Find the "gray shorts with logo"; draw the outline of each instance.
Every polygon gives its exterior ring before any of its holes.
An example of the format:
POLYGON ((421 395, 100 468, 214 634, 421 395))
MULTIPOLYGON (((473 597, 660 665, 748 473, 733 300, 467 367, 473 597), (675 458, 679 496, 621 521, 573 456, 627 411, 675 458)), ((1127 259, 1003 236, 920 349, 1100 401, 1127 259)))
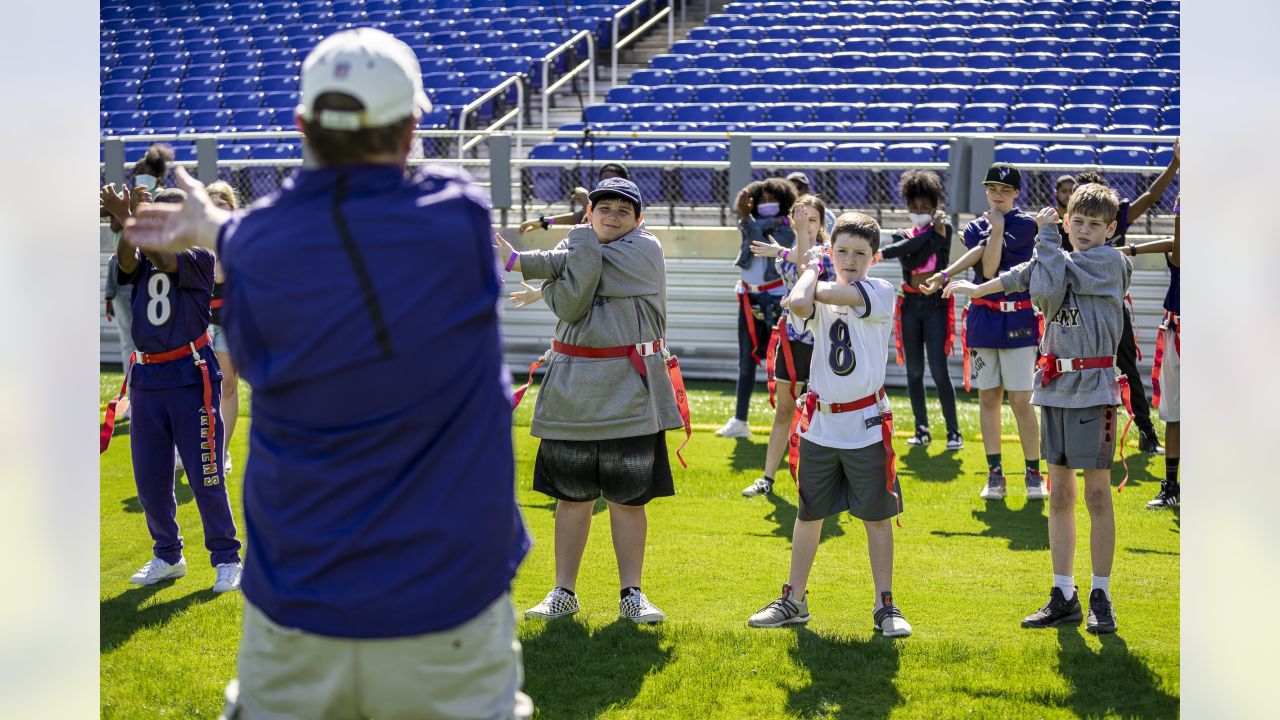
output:
MULTIPOLYGON (((891 518, 899 514, 899 503, 886 488, 885 466, 886 452, 883 444, 877 443, 863 448, 853 449, 830 448, 810 441, 802 437, 800 441, 799 484, 800 505, 798 517, 803 520, 816 520, 845 511, 862 520, 875 521, 891 518)), ((895 491, 902 497, 901 485, 895 477, 895 491)))
POLYGON ((1119 431, 1115 406, 1096 406, 1084 408, 1065 408, 1041 406, 1041 455, 1047 463, 1075 469, 1111 469, 1115 455, 1116 437, 1119 431))

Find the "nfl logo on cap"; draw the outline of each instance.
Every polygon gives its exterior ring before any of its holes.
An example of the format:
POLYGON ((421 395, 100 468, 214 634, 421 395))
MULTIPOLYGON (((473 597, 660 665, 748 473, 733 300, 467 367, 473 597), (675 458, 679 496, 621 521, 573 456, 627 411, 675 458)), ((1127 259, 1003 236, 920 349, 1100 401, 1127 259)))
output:
POLYGON ((995 163, 989 169, 983 184, 996 184, 1008 186, 1019 190, 1021 186, 1020 173, 1018 169, 1006 163, 995 163))

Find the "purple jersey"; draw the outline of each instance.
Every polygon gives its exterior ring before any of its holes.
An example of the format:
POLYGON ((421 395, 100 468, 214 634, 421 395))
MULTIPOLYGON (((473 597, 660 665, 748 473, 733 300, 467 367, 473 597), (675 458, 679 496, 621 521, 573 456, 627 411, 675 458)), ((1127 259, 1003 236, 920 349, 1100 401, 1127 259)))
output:
MULTIPOLYGON (((177 272, 162 272, 143 255, 132 273, 118 271, 117 282, 132 285, 131 307, 134 319, 131 335, 139 353, 163 353, 193 342, 206 332, 210 321, 210 304, 214 275, 214 257, 207 249, 196 249, 177 254, 177 272)), ((131 385, 140 389, 162 389, 202 383, 202 376, 190 357, 181 360, 151 365, 134 364, 131 377, 131 385)), ((220 380, 221 375, 211 349, 206 347, 200 355, 210 361, 214 380, 220 380)))
POLYGON ((1172 262, 1171 255, 1166 254, 1166 262, 1170 272, 1170 282, 1163 305, 1165 310, 1175 314, 1180 314, 1180 267, 1172 262))
MULTIPOLYGON (((966 332, 969 348, 1015 348, 1037 345, 1037 320, 1032 309, 1007 313, 972 304, 969 311, 966 332)), ((1033 218, 1016 207, 1005 215, 1004 241, 998 271, 1003 272, 1031 259, 1038 227, 1033 218)), ((962 243, 968 248, 985 245, 992 229, 986 218, 980 216, 965 227, 962 243)), ((996 302, 1007 301, 1031 300, 1027 292, 1011 293, 992 293, 985 297, 996 302)), ((977 283, 985 282, 980 263, 974 267, 977 283)))

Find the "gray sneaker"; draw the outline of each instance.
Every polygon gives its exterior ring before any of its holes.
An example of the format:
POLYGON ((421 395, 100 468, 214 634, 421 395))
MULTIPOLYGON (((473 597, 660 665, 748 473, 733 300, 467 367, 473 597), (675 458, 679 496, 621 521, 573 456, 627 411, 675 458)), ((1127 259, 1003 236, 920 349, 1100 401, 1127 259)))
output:
POLYGON ((791 585, 783 584, 781 596, 767 605, 748 619, 748 626, 758 628, 768 628, 781 627, 786 625, 807 623, 810 619, 807 603, 807 598, 798 600, 791 597, 791 585))
POLYGON ((1005 498, 1007 493, 1006 480, 1002 473, 993 471, 989 472, 988 479, 986 484, 980 493, 980 497, 985 500, 1001 500, 1005 498))
POLYGON ((764 476, 756 479, 753 483, 742 490, 743 497, 752 497, 760 495, 766 495, 771 492, 773 482, 764 476))
POLYGON ((1025 472, 1025 483, 1028 500, 1045 500, 1048 496, 1048 492, 1046 488, 1046 483, 1041 473, 1036 470, 1027 469, 1025 472))
POLYGON ((894 602, 890 593, 884 592, 881 596, 881 605, 873 611, 874 630, 880 632, 886 637, 906 637, 912 634, 913 629, 894 602))
POLYGON ((630 620, 638 624, 658 623, 665 619, 665 614, 648 600, 643 593, 633 587, 625 596, 620 599, 619 612, 620 617, 630 620))
POLYGON ((530 619, 537 619, 552 620, 577 613, 580 609, 579 603, 576 595, 560 587, 554 587, 540 603, 525 611, 524 617, 530 619))

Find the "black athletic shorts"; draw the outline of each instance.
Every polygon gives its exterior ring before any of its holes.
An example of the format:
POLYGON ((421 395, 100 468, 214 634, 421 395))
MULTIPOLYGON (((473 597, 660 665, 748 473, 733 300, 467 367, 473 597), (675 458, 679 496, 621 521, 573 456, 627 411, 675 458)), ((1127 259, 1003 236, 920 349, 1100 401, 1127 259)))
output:
MULTIPOLYGON (((807 383, 809 379, 813 345, 799 341, 791 340, 790 344, 796 376, 795 380, 799 383, 807 383)), ((774 373, 776 381, 789 381, 793 379, 788 371, 782 347, 780 345, 775 351, 774 373)))
POLYGON ((533 489, 557 499, 576 502, 592 501, 602 496, 607 500, 622 505, 644 505, 654 498, 674 495, 674 486, 665 439, 665 431, 651 435, 596 441, 541 440, 535 462, 533 489))

